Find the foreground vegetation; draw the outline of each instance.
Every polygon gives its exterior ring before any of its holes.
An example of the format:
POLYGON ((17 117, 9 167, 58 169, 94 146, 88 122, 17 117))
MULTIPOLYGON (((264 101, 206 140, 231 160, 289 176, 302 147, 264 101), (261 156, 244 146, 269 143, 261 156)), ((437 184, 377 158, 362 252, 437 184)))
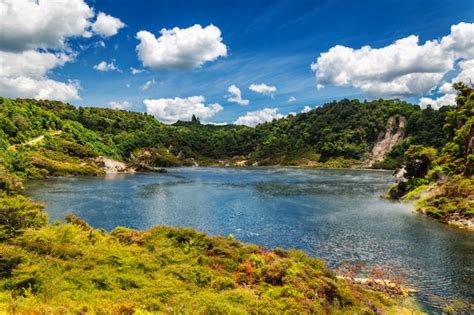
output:
POLYGON ((110 233, 92 228, 85 222, 71 215, 66 217, 68 223, 46 224, 47 219, 41 204, 32 202, 20 195, 9 195, 3 192, 0 197, 0 313, 23 314, 110 314, 187 313, 211 314, 244 313, 266 314, 285 313, 342 313, 355 314, 388 313, 399 314, 404 312, 409 313, 410 309, 402 304, 404 297, 392 289, 388 292, 372 290, 369 285, 362 285, 336 277, 335 273, 327 269, 321 260, 310 258, 301 251, 276 249, 272 251, 253 245, 243 244, 228 237, 212 237, 187 229, 157 227, 147 231, 136 231, 118 227, 110 233))

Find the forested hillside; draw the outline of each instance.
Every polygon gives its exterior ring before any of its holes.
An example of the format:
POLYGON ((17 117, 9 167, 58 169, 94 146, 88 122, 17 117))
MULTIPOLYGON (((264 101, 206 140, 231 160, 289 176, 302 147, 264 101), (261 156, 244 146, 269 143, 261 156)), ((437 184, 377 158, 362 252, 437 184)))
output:
MULTIPOLYGON (((416 106, 397 100, 380 100, 365 102, 344 100, 327 104, 307 113, 302 113, 259 125, 255 128, 234 125, 220 126, 200 124, 198 120, 191 122, 178 122, 173 125, 164 125, 148 114, 117 110, 97 108, 78 108, 61 102, 20 99, 0 99, 0 147, 3 163, 9 170, 22 176, 37 177, 39 169, 45 169, 40 162, 45 159, 66 161, 70 158, 89 158, 101 155, 131 162, 132 154, 144 149, 152 149, 154 155, 158 155, 155 166, 187 165, 192 160, 202 164, 232 164, 242 159, 248 166, 256 162, 260 164, 307 165, 309 161, 324 163, 334 159, 351 162, 342 166, 352 165, 367 158, 380 132, 384 130, 389 117, 399 115, 408 119, 405 138, 388 156, 388 163, 379 166, 396 166, 409 144, 420 144, 440 148, 447 142, 447 135, 442 127, 448 107, 438 111, 429 109, 421 110, 416 106), (30 141, 43 136, 41 141, 30 141), (35 157, 35 163, 31 163, 31 156, 35 157)), ((51 174, 52 169, 45 168, 51 174)))

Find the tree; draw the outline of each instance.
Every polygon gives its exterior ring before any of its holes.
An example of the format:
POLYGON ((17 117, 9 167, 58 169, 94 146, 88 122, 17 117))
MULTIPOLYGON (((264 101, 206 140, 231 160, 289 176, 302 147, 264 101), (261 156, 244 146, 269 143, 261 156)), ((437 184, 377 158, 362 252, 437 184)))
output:
POLYGON ((427 147, 420 145, 413 145, 408 148, 406 155, 406 178, 421 178, 425 177, 437 156, 437 150, 431 147, 427 147))
POLYGON ((191 122, 195 124, 200 124, 200 119, 193 114, 192 117, 192 118, 191 122))
POLYGON ((19 233, 26 228, 37 228, 47 224, 47 216, 43 209, 43 204, 31 201, 27 198, 21 195, 9 196, 4 193, 0 192, 0 240, 6 239, 19 233))

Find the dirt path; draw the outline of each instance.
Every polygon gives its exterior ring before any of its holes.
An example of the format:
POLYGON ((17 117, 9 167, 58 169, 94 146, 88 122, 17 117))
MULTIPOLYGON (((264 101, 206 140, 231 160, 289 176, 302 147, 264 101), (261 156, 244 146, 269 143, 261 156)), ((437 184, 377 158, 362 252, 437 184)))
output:
MULTIPOLYGON (((9 150, 14 151, 15 151, 18 146, 29 145, 29 146, 34 145, 39 143, 44 139, 45 135, 41 135, 39 136, 34 138, 26 142, 20 144, 12 145, 8 148, 9 150)), ((48 132, 48 135, 53 136, 59 135, 63 132, 60 130, 58 131, 56 131, 48 132)))

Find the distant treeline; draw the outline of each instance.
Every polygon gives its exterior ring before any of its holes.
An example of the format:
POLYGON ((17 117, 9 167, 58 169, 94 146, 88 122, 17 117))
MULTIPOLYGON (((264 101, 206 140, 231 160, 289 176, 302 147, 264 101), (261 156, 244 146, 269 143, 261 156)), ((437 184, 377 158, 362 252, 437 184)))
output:
POLYGON ((28 161, 16 162, 33 150, 44 150, 61 151, 70 156, 84 157, 102 155, 122 160, 128 160, 133 152, 145 148, 164 148, 181 159, 192 158, 198 161, 227 160, 238 157, 252 161, 263 161, 267 164, 298 164, 298 157, 305 156, 322 162, 335 158, 360 160, 371 150, 380 132, 384 130, 389 116, 402 115, 408 120, 405 139, 389 153, 387 161, 380 166, 393 168, 401 164, 404 153, 410 145, 417 144, 441 149, 448 141, 449 131, 443 128, 447 116, 452 111, 452 107, 445 106, 439 110, 426 109, 398 100, 377 100, 371 101, 343 100, 326 104, 309 112, 292 115, 259 125, 255 128, 231 125, 218 126, 201 124, 196 120, 168 125, 158 122, 153 116, 143 113, 92 107, 77 107, 57 101, 0 98, 0 152, 3 156, 3 163, 14 173, 27 173, 28 161), (30 146, 18 146, 16 151, 7 150, 42 135, 46 137, 40 149, 30 146), (63 131, 53 136, 53 131, 63 131))

